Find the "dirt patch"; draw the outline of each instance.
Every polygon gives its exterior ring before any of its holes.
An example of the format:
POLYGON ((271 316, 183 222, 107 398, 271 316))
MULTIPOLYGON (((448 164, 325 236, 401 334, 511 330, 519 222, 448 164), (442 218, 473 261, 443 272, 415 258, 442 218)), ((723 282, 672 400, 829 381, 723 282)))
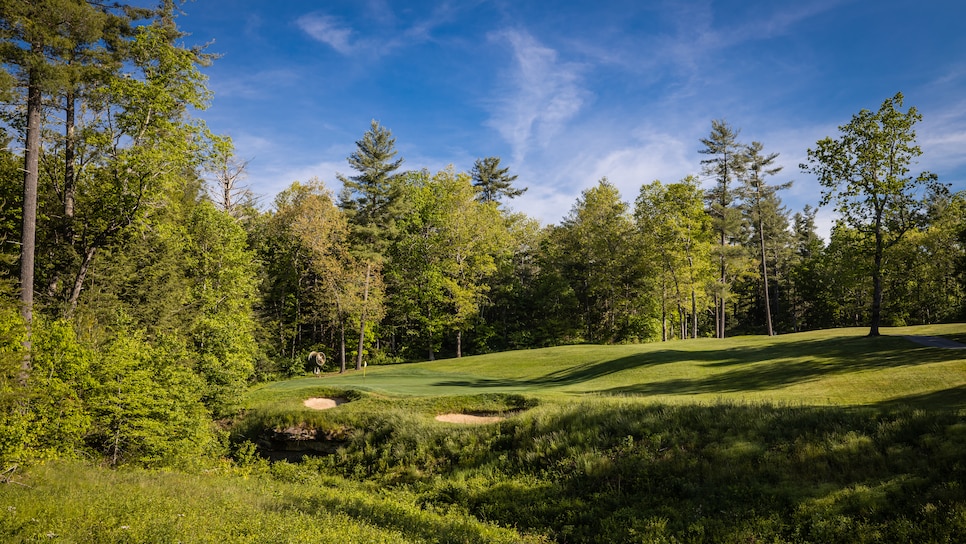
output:
POLYGON ((482 424, 495 423, 506 419, 502 416, 488 415, 458 414, 442 414, 436 416, 435 419, 442 422, 464 424, 482 424))
POLYGON ((330 409, 347 402, 347 399, 341 398, 309 398, 304 401, 304 405, 310 409, 319 410, 323 410, 330 409))

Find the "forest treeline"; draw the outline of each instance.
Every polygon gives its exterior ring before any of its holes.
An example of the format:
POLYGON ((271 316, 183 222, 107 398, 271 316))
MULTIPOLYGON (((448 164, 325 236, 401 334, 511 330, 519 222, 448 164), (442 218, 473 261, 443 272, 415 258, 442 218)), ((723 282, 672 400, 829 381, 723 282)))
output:
POLYGON ((177 3, 165 0, 155 9, 77 0, 0 3, 0 46, 4 144, 0 155, 2 274, 0 301, 0 461, 96 453, 115 463, 169 464, 225 451, 226 434, 211 422, 230 415, 250 383, 302 373, 309 352, 324 353, 329 370, 582 342, 618 343, 743 334, 770 334, 851 325, 906 325, 954 320, 963 316, 966 199, 950 192, 930 173, 909 173, 920 153, 913 128, 920 115, 896 94, 877 111, 864 110, 840 128, 840 136, 818 141, 802 168, 820 179, 824 201, 842 216, 826 243, 817 234, 813 207, 791 213, 781 202, 787 179, 763 143, 741 141, 737 128, 713 120, 709 136, 694 144, 706 157, 685 180, 643 182, 637 195, 623 195, 604 178, 583 193, 561 224, 544 225, 507 205, 527 189, 496 156, 478 159, 471 171, 411 169, 398 154, 391 131, 374 120, 347 159, 347 172, 329 185, 315 179, 294 182, 270 203, 260 201, 244 184, 246 161, 234 154, 230 138, 213 134, 198 116, 212 98, 201 70, 214 59, 202 48, 188 47, 176 25, 177 3))

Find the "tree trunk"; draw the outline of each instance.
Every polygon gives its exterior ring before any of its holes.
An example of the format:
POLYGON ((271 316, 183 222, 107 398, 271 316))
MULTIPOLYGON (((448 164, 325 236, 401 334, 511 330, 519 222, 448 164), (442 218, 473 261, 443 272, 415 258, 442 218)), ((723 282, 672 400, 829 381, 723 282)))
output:
POLYGON ((68 303, 67 318, 72 317, 76 308, 83 286, 87 274, 95 253, 97 247, 89 247, 86 252, 83 259, 75 279, 74 283, 68 303))
POLYGON ((461 346, 462 342, 462 331, 457 331, 457 339, 456 356, 457 358, 461 358, 462 354, 461 346))
POLYGON ((76 179, 75 166, 75 134, 76 98, 73 91, 67 91, 65 99, 65 154, 64 193, 63 197, 64 215, 67 220, 67 230, 68 238, 72 237, 72 220, 75 214, 76 179))
POLYGON ((873 278, 873 298, 871 312, 871 323, 869 336, 874 337, 880 336, 879 330, 881 318, 881 306, 883 293, 881 265, 882 265, 884 245, 881 227, 881 219, 877 217, 876 222, 874 264, 872 274, 873 278))
POLYGON ((691 338, 697 338, 697 322, 696 299, 694 265, 690 249, 690 227, 689 230, 689 241, 687 247, 687 255, 689 275, 689 283, 691 299, 691 315, 692 325, 691 338))
MULTIPOLYGON (((29 72, 27 107, 27 124, 25 148, 22 222, 20 289, 21 312, 26 328, 26 337, 24 342, 25 354, 21 367, 19 381, 25 385, 31 369, 31 339, 36 241, 36 228, 38 196, 40 138, 40 120, 42 104, 42 96, 38 71, 34 69, 29 72)), ((40 54, 40 47, 36 43, 32 47, 34 54, 40 54)))
POLYGON ((666 342, 668 339, 668 331, 667 314, 666 305, 667 291, 662 281, 662 296, 661 305, 662 327, 662 342, 666 342))
POLYGON ((295 319, 293 335, 291 344, 290 357, 293 362, 295 359, 296 347, 298 344, 301 337, 301 312, 300 308, 301 304, 301 298, 303 291, 301 284, 301 278, 298 283, 298 295, 295 300, 295 319))
POLYGON ((680 304, 677 306, 678 310, 678 315, 680 326, 680 337, 682 340, 687 339, 687 315, 685 310, 680 304))
POLYGON ((766 259, 765 243, 763 229, 763 222, 761 218, 760 208, 759 211, 759 232, 762 266, 762 275, 764 287, 764 298, 767 322, 767 330, 769 337, 774 335, 772 320, 770 301, 766 259))
POLYGON ((721 292, 716 311, 718 315, 717 317, 716 330, 717 338, 725 338, 726 303, 725 298, 726 274, 726 264, 725 260, 726 242, 725 230, 721 230, 720 241, 721 253, 719 258, 720 268, 720 278, 721 292))
POLYGON ((340 336, 340 374, 345 373, 346 371, 346 354, 345 331, 345 319, 340 317, 340 324, 339 328, 340 336))
POLYGON ((691 297, 692 309, 691 307, 692 329, 692 338, 697 338, 697 322, 696 299, 696 295, 692 281, 691 297))
POLYGON ((715 323, 715 338, 719 337, 720 329, 719 307, 718 300, 718 296, 716 292, 712 292, 712 308, 708 310, 711 314, 715 323))
POLYGON ((364 290, 362 314, 360 318, 358 351, 355 367, 357 371, 362 369, 365 334, 367 314, 369 291, 372 264, 367 262, 367 266, 364 290))
MULTIPOLYGON (((681 318, 681 303, 682 297, 680 283, 677 272, 674 267, 670 265, 670 261, 667 261, 667 268, 674 280, 675 305, 678 310, 679 318, 681 318)), ((682 331, 681 337, 683 340, 686 336, 683 332, 686 327, 683 322, 679 325, 682 331)))

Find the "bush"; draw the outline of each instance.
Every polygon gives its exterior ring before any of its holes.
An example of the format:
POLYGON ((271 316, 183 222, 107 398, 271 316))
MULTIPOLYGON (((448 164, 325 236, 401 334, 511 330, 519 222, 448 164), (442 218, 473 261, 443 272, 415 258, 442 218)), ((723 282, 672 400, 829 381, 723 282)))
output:
POLYGON ((142 334, 135 330, 126 330, 118 334, 103 347, 96 362, 92 366, 92 374, 97 383, 92 392, 89 404, 94 426, 88 440, 93 447, 106 455, 111 463, 134 462, 152 466, 170 464, 217 451, 219 443, 202 400, 205 389, 204 382, 183 364, 183 351, 164 349, 169 346, 154 347, 143 340, 142 334))

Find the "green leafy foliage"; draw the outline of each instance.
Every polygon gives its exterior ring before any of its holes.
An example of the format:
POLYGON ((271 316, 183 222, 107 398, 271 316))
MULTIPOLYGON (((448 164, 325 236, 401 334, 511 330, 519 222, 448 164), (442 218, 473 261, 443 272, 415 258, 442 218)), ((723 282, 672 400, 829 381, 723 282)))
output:
MULTIPOLYGON (((9 293, 0 298, 0 466, 23 457, 29 438, 28 418, 24 417, 25 413, 26 391, 19 382, 22 361, 24 356, 23 342, 26 336, 26 330, 21 316, 9 293)), ((5 284, 0 284, 0 288, 9 288, 5 284)))
POLYGON ((557 259, 554 264, 579 304, 579 313, 573 317, 582 339, 592 342, 612 342, 645 341, 658 336, 659 326, 648 311, 653 305, 646 283, 652 271, 638 265, 645 259, 641 252, 647 249, 638 238, 626 203, 621 200, 618 190, 603 178, 596 186, 585 191, 561 226, 550 234, 549 242, 560 245, 554 254, 557 259))
POLYGON ((70 323, 62 320, 49 323, 35 323, 33 338, 33 369, 28 384, 30 395, 28 421, 31 429, 29 445, 33 457, 78 457, 84 449, 84 439, 90 431, 92 420, 85 401, 97 383, 91 378, 91 366, 94 353, 79 342, 70 323))
POLYGON ((3 509, 0 513, 0 532, 7 540, 24 542, 57 539, 84 542, 289 542, 293 543, 348 542, 423 543, 439 542, 496 543, 538 543, 547 541, 463 515, 428 510, 417 505, 411 496, 396 495, 333 477, 317 478, 293 465, 279 464, 261 474, 247 474, 231 466, 206 474, 113 470, 67 463, 37 467, 16 476, 24 486, 11 485, 0 488, 3 509))
POLYGON ((117 329, 119 333, 101 349, 100 357, 90 370, 97 383, 88 402, 95 426, 88 438, 92 446, 102 452, 114 463, 133 461, 149 465, 175 464, 180 460, 191 460, 214 450, 217 443, 208 413, 202 402, 205 386, 204 382, 188 368, 181 364, 185 359, 185 353, 176 345, 150 345, 138 330, 121 325, 117 329))
POLYGON ((412 324, 410 335, 415 344, 427 347, 431 359, 438 350, 445 333, 459 334, 473 326, 489 288, 489 279, 496 273, 497 261, 507 249, 506 232, 501 216, 494 203, 478 201, 468 175, 458 174, 451 168, 431 176, 425 175, 411 176, 409 189, 405 196, 409 202, 410 213, 400 225, 400 234, 391 251, 390 278, 395 289, 393 301, 398 317, 412 324))
POLYGON ((710 260, 711 242, 710 218, 703 210, 703 195, 696 178, 690 177, 679 182, 665 186, 658 181, 642 186, 634 209, 635 225, 643 242, 658 263, 655 282, 660 288, 662 341, 673 337, 674 326, 668 331, 668 323, 676 320, 680 331, 679 338, 697 337, 699 307, 706 310, 711 301, 706 291, 711 282, 710 260), (675 307, 668 310, 669 303, 675 307))
POLYGON ((899 93, 886 100, 876 113, 863 109, 847 124, 840 127, 840 139, 826 138, 817 142, 816 148, 808 151, 808 164, 802 164, 802 169, 815 174, 823 187, 823 205, 834 202, 837 210, 849 226, 868 236, 868 244, 863 252, 871 262, 872 297, 870 335, 878 335, 882 312, 883 290, 883 262, 885 250, 899 242, 907 232, 924 224, 926 201, 920 190, 927 189, 934 195, 947 192, 934 173, 924 172, 914 176, 910 174, 910 165, 922 152, 916 141, 915 125, 922 118, 914 106, 902 113, 903 95, 899 93))
POLYGON ((253 373, 256 348, 254 341, 254 315, 255 277, 254 256, 247 248, 247 236, 237 221, 224 211, 217 210, 212 203, 205 201, 195 207, 188 226, 189 245, 186 249, 186 275, 190 286, 189 297, 197 317, 188 327, 194 353, 198 356, 197 372, 206 382, 205 404, 220 416, 227 415, 253 373))

